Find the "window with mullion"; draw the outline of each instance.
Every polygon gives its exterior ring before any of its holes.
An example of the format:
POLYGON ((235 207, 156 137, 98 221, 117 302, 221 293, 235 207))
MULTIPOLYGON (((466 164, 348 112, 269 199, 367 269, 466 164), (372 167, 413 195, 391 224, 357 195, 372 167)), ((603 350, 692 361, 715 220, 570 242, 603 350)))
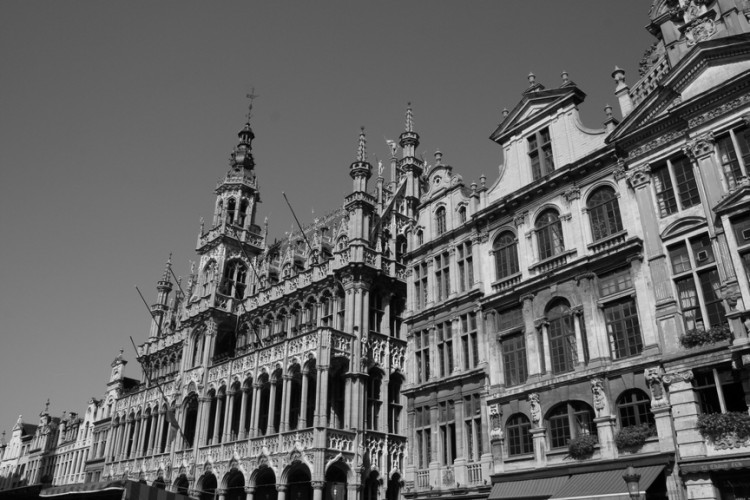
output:
POLYGON ((617 359, 633 356, 640 354, 643 348, 643 343, 641 335, 637 310, 635 302, 631 297, 622 300, 606 304, 604 310, 607 331, 609 338, 610 346, 613 357, 617 359))
POLYGON ((441 463, 444 465, 453 465, 453 461, 457 458, 456 435, 455 412, 453 400, 439 403, 439 429, 441 441, 441 463))
POLYGON ((441 235, 446 232, 447 227, 446 226, 446 210, 444 207, 440 207, 435 211, 436 231, 436 235, 441 235))
POLYGON ((470 241, 467 241, 457 246, 457 264, 459 276, 459 283, 460 291, 463 292, 471 288, 474 282, 473 265, 473 248, 470 241))
POLYGON ((720 162, 730 187, 734 187, 739 182, 740 178, 747 175, 748 169, 750 169, 750 127, 743 126, 743 127, 730 131, 729 134, 721 138, 717 142, 720 162))
POLYGON ((531 427, 529 419, 524 414, 516 414, 508 419, 506 426, 506 437, 508 444, 508 452, 509 456, 513 456, 533 453, 533 441, 530 433, 531 427))
POLYGON ((537 234, 539 250, 539 259, 542 260, 558 255, 564 251, 564 243, 561 222, 556 210, 550 209, 543 212, 537 219, 535 227, 537 234))
POLYGON ((417 372, 417 383, 426 382, 430 377, 430 373, 429 330, 423 330, 414 334, 416 364, 417 372))
POLYGON ((656 192, 656 197, 660 215, 662 218, 678 211, 677 204, 674 191, 669 173, 667 163, 653 169, 654 179, 654 184, 656 192))
POLYGON ((655 191, 660 217, 664 217, 693 206, 700 204, 701 200, 693 167, 691 161, 684 155, 679 157, 667 160, 652 169, 655 191))
POLYGON ((500 280, 519 272, 518 253, 518 243, 513 233, 508 231, 499 235, 495 240, 493 244, 493 250, 495 258, 496 279, 500 280))
POLYGON ((653 413, 651 411, 650 398, 642 391, 634 389, 627 391, 620 396, 617 401, 617 406, 621 428, 640 425, 645 425, 654 426, 655 424, 653 413))
POLYGON ((442 300, 447 299, 450 293, 450 253, 445 252, 435 258, 434 262, 435 268, 435 292, 436 300, 442 300))
POLYGON ((568 372, 574 370, 574 362, 576 358, 576 342, 573 316, 568 303, 559 303, 547 311, 548 322, 549 345, 551 361, 551 371, 556 374, 568 372))
POLYGON ((427 468, 431 460, 431 439, 430 408, 427 406, 416 408, 415 413, 416 442, 415 445, 416 448, 415 453, 417 457, 417 468, 422 469, 427 468))
POLYGON ((696 180, 695 178, 692 164, 686 156, 681 158, 671 161, 675 178, 677 191, 679 195, 680 202, 683 209, 700 204, 700 197, 696 180))
POLYGON ((443 377, 450 375, 453 371, 454 366, 453 359, 453 343, 451 322, 450 321, 437 324, 437 342, 440 376, 443 377))
POLYGON ((589 212, 590 221, 592 232, 593 240, 597 241, 619 232, 623 229, 618 201, 613 189, 610 187, 603 187, 598 189, 589 197, 587 205, 589 212))
POLYGON ((477 324, 475 311, 460 316, 461 324, 461 339, 463 355, 463 368, 467 370, 475 367, 479 361, 479 353, 477 333, 477 324))
POLYGON ((508 336, 502 339, 501 343, 501 347, 503 359, 503 366, 506 386, 514 386, 519 385, 525 382, 528 376, 525 343, 525 337, 523 333, 508 336))
POLYGON ((465 436, 464 434, 466 458, 470 461, 479 461, 483 452, 481 415, 483 407, 480 394, 473 394, 464 397, 464 420, 465 436))
POLYGON ((554 160, 551 143, 551 138, 548 127, 536 133, 527 138, 528 153, 532 170, 533 179, 536 180, 554 171, 554 160))

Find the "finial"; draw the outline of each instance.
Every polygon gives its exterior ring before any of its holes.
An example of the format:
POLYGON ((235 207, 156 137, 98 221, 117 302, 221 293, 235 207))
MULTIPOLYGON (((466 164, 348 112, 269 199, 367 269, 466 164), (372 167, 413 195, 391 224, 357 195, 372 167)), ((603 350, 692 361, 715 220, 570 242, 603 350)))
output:
POLYGON ((509 114, 509 110, 507 108, 503 108, 502 113, 503 118, 507 118, 507 117, 509 114))
POLYGON ((19 415, 17 420, 16 424, 20 425, 22 422, 22 415, 19 415))
POLYGON ((486 186, 486 176, 485 174, 481 174, 479 178, 481 186, 484 187, 486 186))
POLYGON ((442 153, 438 148, 434 154, 436 165, 441 165, 442 163, 442 153))
POLYGON ((245 96, 249 99, 248 111, 247 115, 246 115, 248 123, 250 122, 252 115, 253 102, 255 98, 259 97, 259 95, 255 94, 255 90, 253 86, 250 92, 250 93, 245 96))
POLYGON ((411 101, 407 103, 406 118, 406 129, 405 127, 406 132, 413 132, 414 125, 413 120, 413 114, 411 105, 411 101))
POLYGON ((535 84, 536 74, 535 76, 533 72, 530 72, 528 76, 529 85, 532 86, 535 84))
POLYGON ((607 119, 611 119, 613 115, 612 110, 613 109, 611 105, 607 104, 606 104, 604 108, 605 116, 606 114, 607 119))
POLYGON ((168 259, 166 263, 162 279, 162 281, 171 281, 170 275, 170 271, 172 263, 172 252, 170 252, 169 255, 168 259))
POLYGON ((48 413, 49 406, 50 404, 50 400, 51 399, 47 398, 45 405, 44 413, 48 413))
POLYGON ((615 66, 615 68, 611 75, 614 80, 618 83, 623 82, 624 80, 625 75, 625 71, 617 66, 615 66))
POLYGON ((563 81, 563 85, 569 83, 569 75, 567 71, 563 71, 561 74, 561 77, 563 81))
POLYGON ((362 162, 366 162, 366 148, 365 127, 362 125, 361 130, 359 137, 357 153, 357 161, 362 162))
POLYGON ((204 233, 205 223, 204 219, 201 215, 200 220, 200 234, 202 235, 204 233))

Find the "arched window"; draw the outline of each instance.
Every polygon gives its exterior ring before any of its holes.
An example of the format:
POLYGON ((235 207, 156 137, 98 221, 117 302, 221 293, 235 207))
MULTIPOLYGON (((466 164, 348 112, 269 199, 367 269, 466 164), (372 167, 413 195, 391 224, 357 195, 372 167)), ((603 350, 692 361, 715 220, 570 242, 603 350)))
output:
POLYGON ((424 244, 424 235, 422 230, 418 230, 416 234, 417 240, 417 245, 420 246, 424 244))
POLYGON ((239 299, 243 299, 246 287, 247 271, 245 264, 239 261, 232 261, 226 266, 222 282, 221 293, 225 295, 239 299))
POLYGON ((186 399, 184 405, 184 410, 185 414, 184 421, 184 431, 183 431, 186 444, 185 448, 188 449, 193 447, 196 434, 197 426, 198 400, 196 393, 191 393, 186 399))
POLYGON ((512 275, 519 272, 518 255, 518 243, 513 232, 507 231, 502 233, 494 240, 493 247, 493 251, 495 256, 496 278, 498 280, 512 275))
POLYGON ((467 217, 467 210, 465 205, 463 205, 459 207, 458 212, 459 223, 463 224, 466 223, 467 217))
POLYGON ((232 224, 235 222, 236 212, 236 200, 233 198, 229 198, 227 205, 227 221, 226 219, 227 224, 232 224))
POLYGON ((203 331, 196 333, 193 342, 193 346, 192 361, 191 366, 196 366, 201 363, 204 344, 204 340, 203 331))
POLYGON ((576 338, 575 333, 573 316, 569 305, 567 301, 561 299, 551 304, 548 307, 546 315, 548 322, 549 347, 551 362, 551 369, 554 374, 565 373, 573 370, 577 359, 576 338))
POLYGON ((655 426, 654 416, 651 411, 650 399, 643 390, 632 389, 624 392, 617 398, 617 409, 621 428, 643 425, 647 425, 651 427, 655 426))
POLYGON ((537 219, 535 226, 537 237, 539 255, 539 259, 542 260, 558 255, 564 251, 564 245, 562 227, 558 214, 554 209, 548 209, 541 213, 537 219))
POLYGON ((436 231, 436 235, 444 234, 447 228, 446 225, 446 211, 444 207, 439 207, 435 212, 436 231))
POLYGON ((569 440, 585 434, 597 435, 592 424, 594 417, 594 413, 590 406, 580 401, 569 401, 556 406, 548 413, 547 420, 547 424, 549 435, 549 445, 551 449, 562 448, 568 446, 569 440))
POLYGON ((520 414, 511 415, 506 424, 506 437, 508 445, 508 454, 511 456, 527 454, 533 453, 533 445, 530 432, 531 424, 528 418, 524 414, 520 414))
POLYGON ((589 197, 587 203, 593 239, 597 241, 619 232, 623 229, 618 201, 614 190, 608 186, 597 188, 589 197))
POLYGON ((248 209, 249 203, 247 199, 242 199, 239 212, 237 219, 238 219, 238 225, 244 227, 248 209))

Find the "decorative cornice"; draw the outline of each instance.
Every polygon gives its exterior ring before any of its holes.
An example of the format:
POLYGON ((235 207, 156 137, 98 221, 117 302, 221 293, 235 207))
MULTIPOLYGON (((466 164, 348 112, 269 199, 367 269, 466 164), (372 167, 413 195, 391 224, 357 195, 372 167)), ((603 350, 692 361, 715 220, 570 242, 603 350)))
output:
POLYGON ((631 169, 628 173, 628 181, 631 187, 635 189, 646 186, 650 183, 651 179, 651 168, 649 164, 644 164, 631 169))

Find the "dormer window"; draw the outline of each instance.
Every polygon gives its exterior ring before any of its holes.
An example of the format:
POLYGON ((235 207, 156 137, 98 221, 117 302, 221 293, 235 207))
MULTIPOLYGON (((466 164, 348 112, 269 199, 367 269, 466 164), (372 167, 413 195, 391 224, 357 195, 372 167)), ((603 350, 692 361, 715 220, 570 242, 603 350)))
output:
POLYGON ((459 223, 462 224, 466 223, 467 218, 466 205, 461 205, 463 206, 459 207, 458 212, 459 223))
POLYGON ((440 235, 446 232, 446 212, 444 207, 440 207, 435 211, 436 233, 438 235, 440 235))
POLYGON ((533 178, 535 180, 547 175, 554 171, 554 162, 552 150, 550 133, 548 128, 545 128, 527 138, 528 144, 528 153, 532 170, 533 178))

